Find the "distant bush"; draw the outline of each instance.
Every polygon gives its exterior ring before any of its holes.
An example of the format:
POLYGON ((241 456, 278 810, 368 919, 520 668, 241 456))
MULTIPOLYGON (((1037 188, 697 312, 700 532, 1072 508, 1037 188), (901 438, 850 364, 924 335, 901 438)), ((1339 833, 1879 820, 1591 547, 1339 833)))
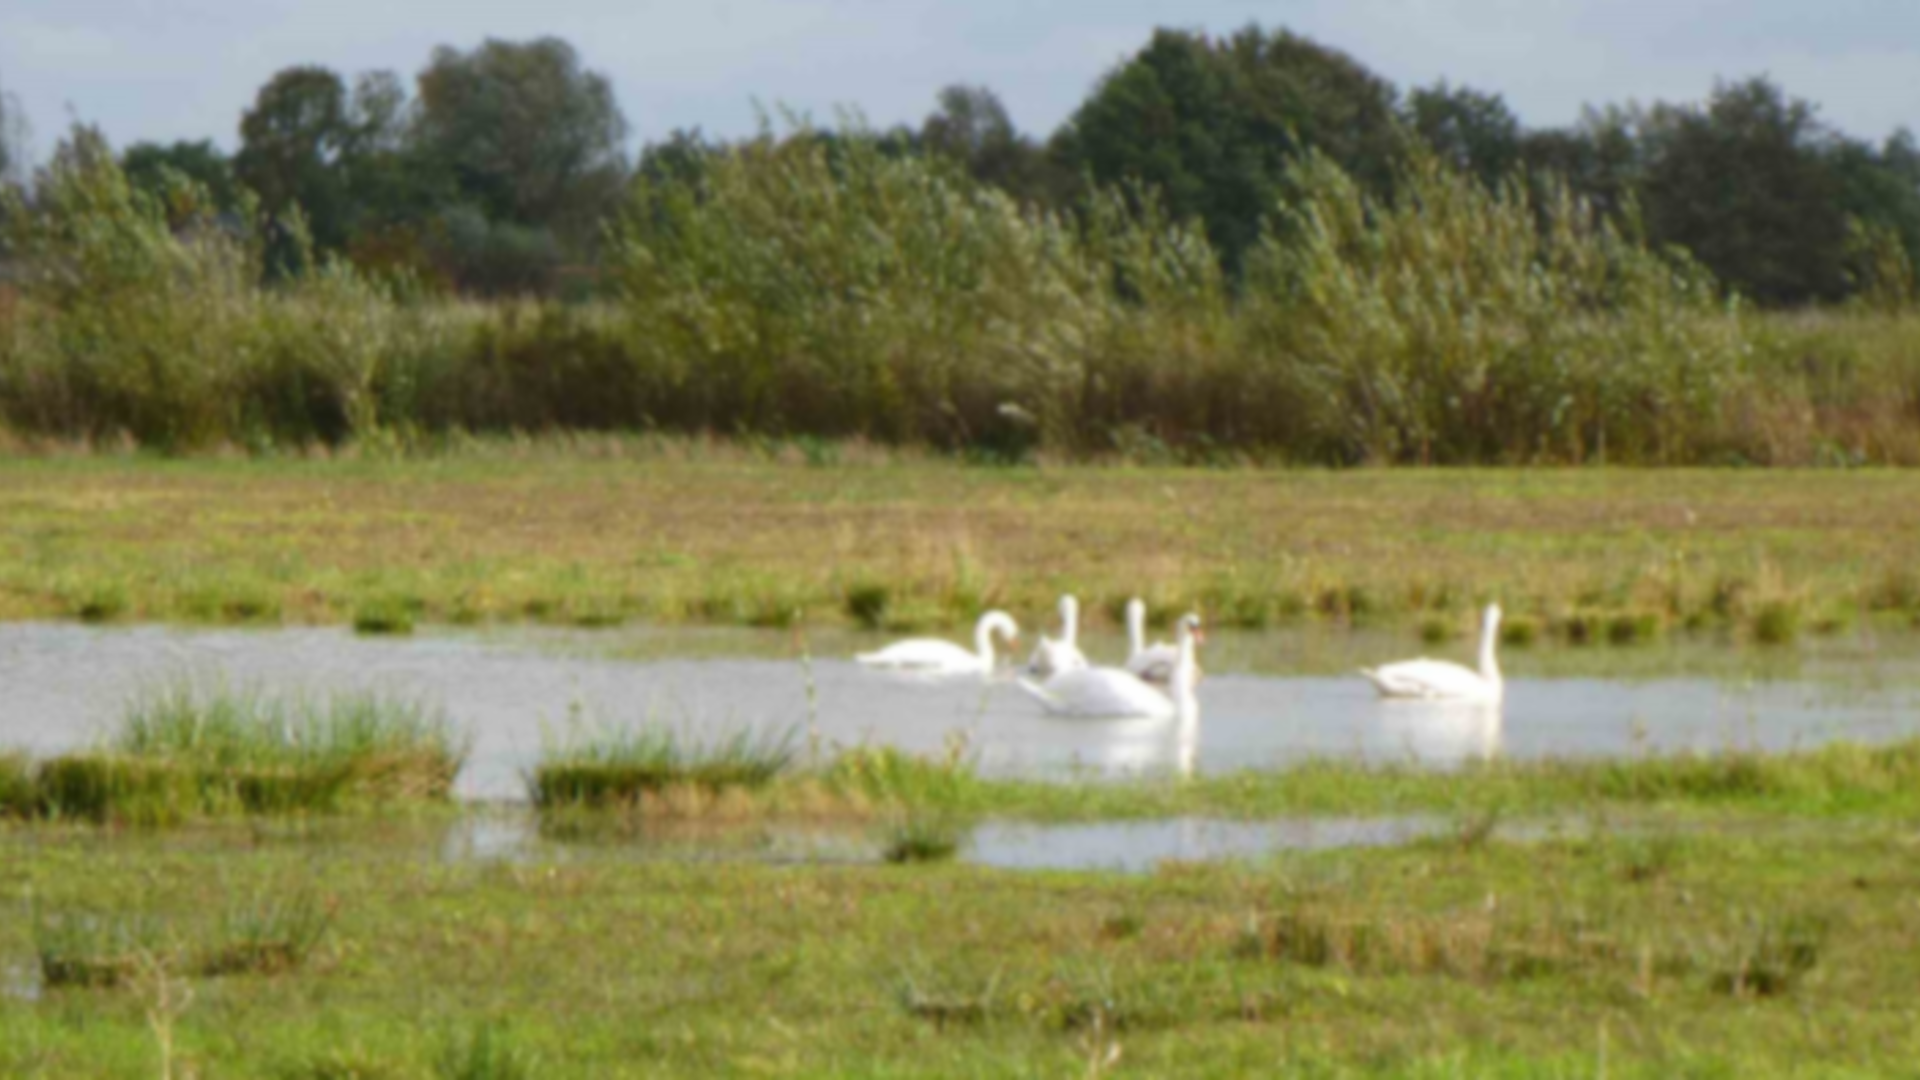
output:
MULTIPOLYGON (((1024 207, 943 160, 894 154, 864 130, 802 131, 739 143, 703 158, 699 170, 645 173, 606 238, 601 302, 450 300, 421 275, 435 244, 459 246, 466 270, 508 294, 557 269, 541 236, 505 233, 481 220, 446 222, 432 237, 397 237, 374 273, 304 254, 297 272, 266 281, 261 223, 251 205, 225 215, 185 177, 167 173, 162 191, 131 186, 98 136, 83 130, 61 148, 30 201, 14 190, 0 207, 0 238, 17 294, 0 305, 0 423, 23 435, 131 440, 169 452, 227 444, 256 450, 374 440, 386 446, 445 431, 657 430, 928 445, 989 462, 1025 461, 1037 450, 1149 461, 1793 463, 1920 462, 1920 323, 1891 292, 1880 306, 1824 315, 1749 316, 1685 258, 1649 249, 1628 220, 1609 223, 1551 179, 1518 176, 1493 190, 1426 157, 1409 156, 1390 200, 1370 195, 1327 160, 1308 156, 1289 173, 1289 195, 1232 286, 1198 227, 1171 219, 1145 191, 1096 191, 1070 216, 1024 207)), ((270 226, 278 244, 306 249, 298 215, 270 226)))

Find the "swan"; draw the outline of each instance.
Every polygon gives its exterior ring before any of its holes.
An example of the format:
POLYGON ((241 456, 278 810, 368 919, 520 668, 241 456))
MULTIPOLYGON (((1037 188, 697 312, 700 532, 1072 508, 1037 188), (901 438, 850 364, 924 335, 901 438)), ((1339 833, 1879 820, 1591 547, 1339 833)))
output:
POLYGON ((1046 678, 1063 672, 1087 668, 1089 663, 1077 645, 1079 610, 1077 599, 1071 595, 1062 595, 1058 607, 1062 626, 1061 637, 1057 640, 1042 635, 1027 667, 1028 673, 1046 678))
POLYGON ((1161 720, 1177 719, 1185 723, 1198 721, 1198 705, 1195 689, 1196 673, 1195 646, 1205 638, 1197 615, 1188 614, 1179 623, 1178 654, 1169 686, 1164 693, 1127 670, 1107 667, 1085 668, 1062 672, 1040 685, 1024 678, 1018 684, 1052 715, 1091 718, 1141 718, 1161 720))
POLYGON ((992 637, 996 632, 1011 645, 1019 640, 1016 621, 1006 612, 995 610, 982 615, 975 628, 975 649, 971 652, 961 646, 939 639, 912 639, 895 643, 881 650, 855 655, 856 662, 868 667, 911 671, 934 674, 991 674, 996 665, 992 637))
POLYGON ((1497 603, 1488 605, 1482 616, 1478 671, 1454 663, 1423 658, 1386 665, 1376 669, 1361 669, 1360 673, 1376 686, 1382 697, 1461 700, 1493 703, 1502 700, 1503 680, 1494 656, 1502 610, 1497 603))
MULTIPOLYGON (((1145 639, 1146 603, 1137 597, 1130 600, 1126 607, 1126 619, 1130 650, 1125 668, 1145 682, 1163 686, 1170 684, 1179 654, 1178 647, 1162 642, 1147 646, 1145 639)), ((1199 670, 1196 663, 1195 675, 1197 680, 1199 670)))

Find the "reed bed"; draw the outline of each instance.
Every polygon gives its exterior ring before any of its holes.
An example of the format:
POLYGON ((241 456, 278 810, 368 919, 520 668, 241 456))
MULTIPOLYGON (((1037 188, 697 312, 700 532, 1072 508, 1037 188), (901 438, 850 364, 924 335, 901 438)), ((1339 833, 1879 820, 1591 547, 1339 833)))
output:
POLYGON ((1904 308, 1761 316, 1727 299, 1698 267, 1647 247, 1630 221, 1605 221, 1547 177, 1489 189, 1415 154, 1385 203, 1318 158, 1294 170, 1287 206, 1231 283, 1198 227, 1168 218, 1146 192, 1098 192, 1071 218, 1033 211, 933 160, 890 155, 857 130, 836 137, 752 139, 714 157, 700 178, 643 185, 607 232, 612 299, 588 305, 457 301, 323 260, 292 280, 262 285, 262 239, 208 218, 177 221, 190 191, 167 207, 131 187, 103 146, 58 156, 34 204, 10 203, 0 215, 18 283, 0 311, 0 419, 19 436, 123 440, 162 450, 428 446, 466 432, 667 432, 784 441, 813 466, 838 463, 837 439, 930 448, 980 462, 1115 456, 1139 462, 1817 464, 1920 463, 1920 317, 1904 308))
POLYGON ((331 812, 351 802, 445 801, 467 751, 444 717, 414 700, 371 693, 336 693, 319 699, 178 682, 149 688, 131 700, 119 730, 99 749, 60 756, 35 765, 31 776, 35 811, 47 817, 166 825, 203 815, 331 812))
POLYGON ((788 771, 796 760, 795 731, 741 729, 728 734, 701 736, 663 724, 646 724, 590 733, 576 731, 548 744, 527 782, 530 801, 542 813, 608 809, 633 810, 646 798, 684 788, 714 794, 734 789, 753 791, 767 787, 788 771))

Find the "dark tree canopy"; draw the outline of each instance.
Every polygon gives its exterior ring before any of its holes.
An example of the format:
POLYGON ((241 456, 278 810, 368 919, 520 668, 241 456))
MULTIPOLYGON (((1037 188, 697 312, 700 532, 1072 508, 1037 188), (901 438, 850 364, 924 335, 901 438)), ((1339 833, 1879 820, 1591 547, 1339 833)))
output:
POLYGON ((1001 100, 988 87, 953 85, 939 91, 937 109, 923 121, 916 141, 925 152, 957 160, 975 180, 1000 188, 1025 202, 1046 205, 1059 201, 1072 179, 1057 170, 1044 149, 1018 132, 1001 100))
POLYGON ((490 39, 469 53, 440 47, 418 79, 417 149, 447 171, 461 195, 491 219, 576 233, 587 231, 611 205, 625 173, 621 147, 627 128, 605 76, 585 70, 572 46, 554 37, 521 44, 490 39))
POLYGON ((170 173, 191 181, 205 189, 216 210, 230 211, 238 205, 239 186, 234 174, 232 160, 208 139, 194 142, 179 141, 166 145, 149 142, 134 143, 121 154, 121 166, 131 184, 156 195, 164 192, 168 186, 170 173))
POLYGON ((1200 218, 1230 265, 1259 235, 1262 219, 1272 210, 1287 163, 1309 147, 1317 148, 1366 183, 1382 187, 1390 181, 1396 134, 1393 88, 1347 56, 1281 30, 1269 34, 1252 26, 1226 39, 1162 29, 1144 49, 1105 78, 1062 131, 1057 148, 1066 166, 1103 184, 1143 182, 1157 189, 1174 215, 1200 218))
POLYGON ((1840 179, 1828 160, 1832 140, 1807 102, 1789 99, 1773 82, 1760 78, 1716 87, 1707 106, 1660 106, 1649 119, 1647 167, 1642 194, 1650 236, 1657 241, 1684 247, 1722 279, 1763 304, 1788 304, 1838 299, 1845 293, 1848 227, 1840 179))
POLYGON ((300 66, 279 71, 261 90, 241 120, 241 148, 234 161, 235 175, 258 196, 267 212, 280 216, 296 205, 304 212, 316 243, 328 248, 339 247, 348 238, 351 212, 345 175, 338 166, 353 142, 346 88, 338 74, 320 66, 300 66))
POLYGON ((1424 140, 1443 160, 1461 171, 1470 172, 1491 186, 1507 179, 1522 161, 1522 129, 1518 119, 1499 95, 1481 93, 1466 87, 1451 87, 1444 81, 1429 88, 1417 88, 1409 93, 1405 105, 1405 121, 1412 132, 1424 140))

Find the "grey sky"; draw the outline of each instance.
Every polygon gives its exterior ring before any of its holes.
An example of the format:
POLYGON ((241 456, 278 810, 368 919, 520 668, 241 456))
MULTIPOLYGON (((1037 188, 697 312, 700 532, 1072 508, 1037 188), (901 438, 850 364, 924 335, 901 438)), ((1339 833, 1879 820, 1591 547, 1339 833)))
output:
POLYGON ((638 139, 650 140, 683 126, 726 137, 752 130, 755 101, 785 103, 827 118, 838 104, 857 106, 878 126, 922 118, 940 86, 962 80, 996 89, 1022 129, 1045 135, 1067 116, 1101 74, 1141 45, 1156 24, 1227 32, 1251 21, 1289 28, 1344 50, 1403 87, 1445 78, 1502 94, 1530 126, 1569 123, 1584 103, 1699 99, 1719 77, 1769 73, 1848 132, 1877 139, 1900 125, 1920 126, 1920 4, 1897 0, 1191 0, 551 0, 540 3, 423 0, 7 0, 0 10, 0 86, 23 101, 34 128, 34 151, 42 155, 74 115, 102 126, 114 142, 210 137, 231 148, 241 110, 276 69, 315 62, 349 74, 374 67, 416 73, 436 43, 470 47, 486 37, 562 36, 581 50, 589 67, 609 74, 638 139))

